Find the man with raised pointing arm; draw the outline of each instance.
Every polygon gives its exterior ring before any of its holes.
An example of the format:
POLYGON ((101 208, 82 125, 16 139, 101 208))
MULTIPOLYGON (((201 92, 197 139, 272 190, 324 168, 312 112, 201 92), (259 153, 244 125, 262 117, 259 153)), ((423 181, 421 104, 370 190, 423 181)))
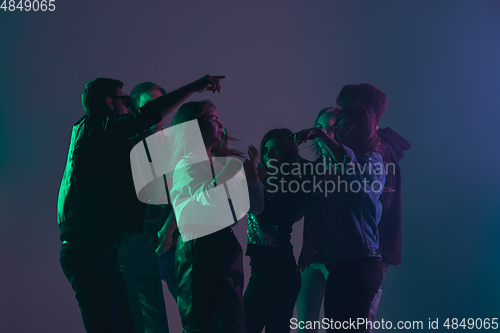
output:
POLYGON ((117 251, 123 232, 140 233, 144 219, 145 207, 137 198, 132 177, 130 161, 130 154, 133 144, 130 138, 158 123, 180 105, 195 92, 212 91, 220 91, 220 81, 224 76, 207 76, 151 101, 135 112, 130 112, 128 103, 130 98, 121 90, 123 83, 117 80, 105 78, 97 78, 87 83, 82 94, 82 104, 85 114, 73 127, 67 162, 60 189, 58 203, 58 220, 61 242, 60 261, 64 273, 76 294, 86 332, 134 332, 125 286, 117 260, 117 251))

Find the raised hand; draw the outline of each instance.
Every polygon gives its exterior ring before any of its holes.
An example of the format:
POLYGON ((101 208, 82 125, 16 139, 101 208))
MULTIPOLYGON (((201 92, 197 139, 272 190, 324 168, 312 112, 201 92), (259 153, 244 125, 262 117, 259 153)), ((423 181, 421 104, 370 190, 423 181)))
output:
POLYGON ((249 145, 251 146, 248 146, 248 151, 249 159, 246 159, 243 164, 246 176, 247 176, 247 180, 250 182, 255 182, 259 181, 257 166, 259 155, 258 151, 253 145, 249 145))
POLYGON ((225 76, 213 76, 207 75, 197 80, 192 83, 195 91, 197 92, 212 91, 213 93, 218 92, 220 92, 220 80, 225 78, 225 76))
POLYGON ((313 128, 305 129, 301 131, 295 133, 286 137, 286 140, 291 140, 295 141, 296 145, 299 145, 306 142, 308 140, 317 138, 319 134, 318 131, 321 131, 321 129, 314 127, 313 128))
POLYGON ((248 148, 248 153, 250 160, 250 162, 256 166, 257 166, 259 156, 259 152, 258 152, 257 148, 256 148, 252 145, 251 144, 248 148))

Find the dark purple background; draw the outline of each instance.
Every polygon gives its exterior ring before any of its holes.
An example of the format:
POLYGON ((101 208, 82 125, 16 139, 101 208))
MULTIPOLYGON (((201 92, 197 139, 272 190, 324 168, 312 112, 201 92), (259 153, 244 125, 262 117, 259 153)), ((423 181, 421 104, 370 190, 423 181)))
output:
MULTIPOLYGON (((378 317, 393 321, 440 319, 440 324, 448 317, 500 317, 499 222, 499 147, 500 1, 352 1, 130 1, 56 1, 56 12, 0 12, 0 220, 3 226, 0 235, 0 332, 44 333, 84 332, 75 296, 58 263, 59 233, 56 221, 56 201, 70 138, 71 125, 83 114, 79 97, 85 83, 98 76, 117 78, 125 82, 124 91, 129 92, 137 82, 155 81, 169 91, 204 75, 226 75, 220 94, 203 93, 193 96, 193 100, 210 98, 216 104, 222 123, 240 140, 240 150, 251 144, 258 146, 265 131, 277 127, 288 127, 294 131, 311 126, 319 109, 332 105, 343 84, 369 82, 377 84, 388 96, 388 107, 380 127, 390 126, 414 145, 401 163, 403 173, 404 235, 402 265, 392 268, 386 276, 378 317)), ((165 288, 171 332, 180 332, 179 319, 173 301, 165 288)), ((295 226, 293 240, 296 252, 300 249, 302 221, 295 226)), ((235 231, 244 247, 246 225, 240 222, 235 231)), ((306 158, 314 156, 306 149, 301 149, 306 158)), ((250 269, 245 261, 246 278, 250 269)))

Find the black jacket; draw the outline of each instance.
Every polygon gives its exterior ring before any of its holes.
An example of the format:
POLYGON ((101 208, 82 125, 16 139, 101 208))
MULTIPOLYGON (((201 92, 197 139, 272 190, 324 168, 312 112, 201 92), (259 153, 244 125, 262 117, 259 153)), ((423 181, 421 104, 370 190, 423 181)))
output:
POLYGON ((161 115, 151 102, 142 108, 136 112, 124 115, 85 115, 74 125, 69 149, 67 162, 59 193, 57 214, 61 240, 73 240, 83 242, 108 242, 118 240, 123 231, 137 233, 141 232, 144 219, 145 207, 137 198, 132 177, 130 161, 130 152, 133 146, 130 138, 161 121, 161 115))
POLYGON ((391 188, 393 192, 384 191, 380 197, 383 208, 381 219, 378 226, 380 247, 382 255, 382 261, 389 264, 398 265, 401 261, 401 230, 402 210, 401 187, 401 177, 399 165, 399 161, 404 157, 404 151, 409 149, 412 146, 401 136, 388 127, 377 131, 380 138, 383 149, 382 154, 386 165, 390 164, 387 169, 385 188, 391 188))

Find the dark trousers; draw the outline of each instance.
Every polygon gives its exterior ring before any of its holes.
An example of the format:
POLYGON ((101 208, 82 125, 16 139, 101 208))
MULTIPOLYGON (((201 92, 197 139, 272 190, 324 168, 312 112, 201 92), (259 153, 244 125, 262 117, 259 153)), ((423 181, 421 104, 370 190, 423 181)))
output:
POLYGON ((153 242, 153 236, 151 231, 144 230, 141 235, 126 233, 124 235, 118 253, 118 262, 124 278, 128 294, 132 317, 136 333, 150 332, 167 333, 169 332, 164 298, 157 257, 155 250, 156 248, 153 242))
POLYGON ((245 313, 247 328, 247 333, 260 333, 265 326, 266 332, 281 333, 290 332, 290 320, 293 316, 293 311, 298 294, 300 290, 301 280, 300 273, 295 271, 296 263, 291 253, 291 261, 283 258, 270 257, 266 258, 256 258, 252 257, 251 264, 251 273, 250 280, 244 295, 245 313))
POLYGON ((180 242, 176 251, 176 267, 178 286, 177 291, 178 295, 177 299, 184 332, 211 333, 217 332, 230 333, 246 333, 242 295, 244 281, 242 257, 242 249, 231 229, 227 228, 209 235, 185 242, 180 242))
MULTIPOLYGON (((329 272, 325 290, 325 317, 334 321, 341 322, 357 321, 358 318, 368 318, 372 301, 382 282, 383 274, 383 266, 380 258, 370 257, 363 258, 337 261, 325 265, 329 272)), ((367 327, 361 326, 355 328, 345 325, 346 328, 336 329, 332 328, 327 332, 363 332, 367 327)))
POLYGON ((60 261, 63 272, 74 290, 80 309, 85 329, 89 333, 133 333, 134 331, 125 284, 117 260, 117 244, 107 244, 79 245, 63 242, 60 252, 60 261))

